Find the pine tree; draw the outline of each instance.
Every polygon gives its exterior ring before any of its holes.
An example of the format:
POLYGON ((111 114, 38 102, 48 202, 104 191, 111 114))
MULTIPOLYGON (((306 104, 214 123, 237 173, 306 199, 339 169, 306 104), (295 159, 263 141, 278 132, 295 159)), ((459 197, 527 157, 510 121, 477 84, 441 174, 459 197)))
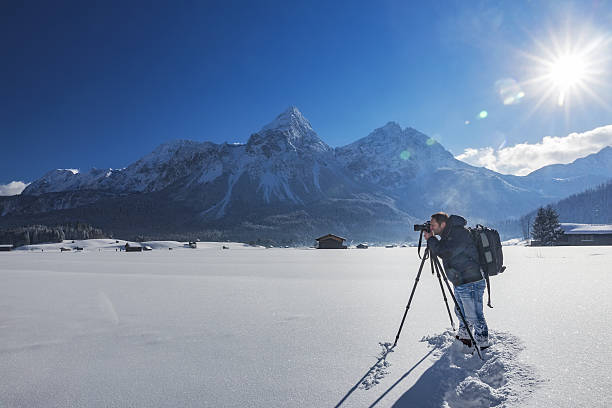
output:
POLYGON ((536 217, 533 224, 532 231, 532 236, 535 241, 538 241, 543 244, 546 238, 546 230, 545 226, 546 222, 546 214, 544 208, 540 207, 538 209, 536 217))
POLYGON ((549 205, 546 209, 547 219, 547 228, 549 235, 550 241, 549 239, 550 245, 555 245, 556 243, 564 233, 561 227, 559 220, 559 215, 553 207, 549 205))
POLYGON ((538 241, 543 245, 555 245, 563 233, 563 231, 559 222, 557 212, 550 205, 545 208, 541 207, 538 210, 533 226, 532 235, 533 239, 538 241))

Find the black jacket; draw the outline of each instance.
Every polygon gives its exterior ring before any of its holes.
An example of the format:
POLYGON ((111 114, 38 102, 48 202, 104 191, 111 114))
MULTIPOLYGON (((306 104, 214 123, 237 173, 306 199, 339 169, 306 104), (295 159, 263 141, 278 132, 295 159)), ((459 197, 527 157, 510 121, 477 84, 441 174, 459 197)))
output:
POLYGON ((456 286, 477 281, 483 279, 479 265, 477 249, 473 241, 469 232, 465 227, 467 222, 463 217, 456 215, 451 215, 448 220, 439 240, 434 236, 430 237, 427 241, 428 248, 443 260, 443 265, 449 280, 456 286))

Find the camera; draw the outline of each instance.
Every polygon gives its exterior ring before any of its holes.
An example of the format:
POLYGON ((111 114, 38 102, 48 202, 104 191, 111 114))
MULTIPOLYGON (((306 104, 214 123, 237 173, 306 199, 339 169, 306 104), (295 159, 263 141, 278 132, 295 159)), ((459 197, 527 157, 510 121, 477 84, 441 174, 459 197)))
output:
POLYGON ((430 226, 431 228, 431 223, 432 222, 428 221, 423 224, 415 224, 414 227, 414 231, 419 232, 423 232, 423 231, 427 232, 431 232, 430 226))

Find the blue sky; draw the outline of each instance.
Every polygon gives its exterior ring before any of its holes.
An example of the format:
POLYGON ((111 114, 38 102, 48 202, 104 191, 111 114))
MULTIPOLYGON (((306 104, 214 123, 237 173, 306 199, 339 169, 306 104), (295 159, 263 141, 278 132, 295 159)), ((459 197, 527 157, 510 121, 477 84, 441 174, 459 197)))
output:
POLYGON ((456 156, 465 150, 539 143, 545 135, 560 137, 612 124, 608 62, 599 57, 595 95, 576 92, 570 103, 559 106, 553 97, 538 104, 547 86, 530 83, 538 64, 531 56, 544 57, 555 38, 581 45, 596 37, 609 37, 612 18, 612 3, 602 0, 578 2, 436 2, 432 5, 413 5, 406 1, 356 2, 155 2, 53 2, 1 3, 0 44, 4 63, 0 64, 0 182, 31 181, 53 168, 123 168, 166 141, 179 138, 220 142, 242 142, 290 105, 298 106, 324 141, 335 147, 353 142, 391 120, 415 128, 437 139, 456 156), (514 79, 524 93, 519 103, 505 105, 494 84, 501 79, 514 79), (485 109, 488 117, 479 119, 478 114, 485 109))

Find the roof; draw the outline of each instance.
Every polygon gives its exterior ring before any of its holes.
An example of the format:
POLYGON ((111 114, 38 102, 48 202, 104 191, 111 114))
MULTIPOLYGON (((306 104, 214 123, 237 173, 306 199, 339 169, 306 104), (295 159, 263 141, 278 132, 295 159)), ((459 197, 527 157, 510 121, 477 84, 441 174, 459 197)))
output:
POLYGON ((13 247, 13 244, 0 244, 0 247, 13 247))
POLYGON ((323 240, 326 239, 331 239, 344 241, 347 238, 340 237, 336 235, 332 234, 329 234, 325 235, 315 239, 317 241, 323 240))
POLYGON ((584 234, 612 234, 612 224, 590 224, 568 223, 560 223, 561 227, 565 234, 569 235, 584 234))

